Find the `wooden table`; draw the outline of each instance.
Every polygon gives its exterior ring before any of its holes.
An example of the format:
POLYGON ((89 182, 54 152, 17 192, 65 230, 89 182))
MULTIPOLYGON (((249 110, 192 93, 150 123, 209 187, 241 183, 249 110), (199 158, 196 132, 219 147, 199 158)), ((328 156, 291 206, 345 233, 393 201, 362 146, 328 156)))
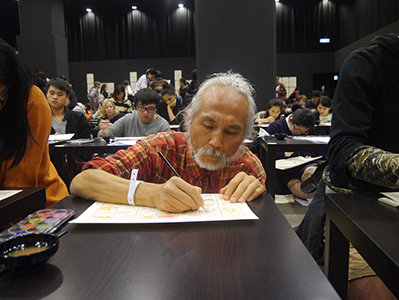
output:
POLYGON ((75 167, 75 163, 76 155, 90 155, 92 156, 96 154, 100 156, 107 153, 115 153, 119 150, 123 149, 127 149, 130 145, 114 145, 108 144, 103 140, 101 141, 94 141, 89 143, 75 144, 64 143, 60 144, 52 145, 50 148, 50 152, 53 164, 54 164, 60 176, 64 181, 69 188, 69 186, 71 181, 76 174, 75 167))
POLYGON ((327 220, 325 270, 326 274, 342 298, 346 299, 347 290, 349 245, 350 241, 358 251, 392 292, 399 298, 399 209, 378 202, 379 194, 375 193, 362 193, 360 194, 326 194, 326 222, 327 220))
POLYGON ((267 175, 266 185, 267 191, 273 198, 275 197, 276 175, 275 165, 277 152, 326 152, 328 143, 326 142, 314 141, 306 139, 296 139, 286 138, 283 140, 277 140, 276 138, 272 138, 268 137, 269 139, 263 137, 258 139, 260 143, 260 159, 263 165, 267 175))
MULTIPOLYGON (((52 299, 119 299, 160 299, 165 300, 194 299, 263 299, 283 300, 340 299, 335 291, 269 195, 264 195, 250 203, 250 207, 258 216, 260 220, 193 223, 109 225, 67 224, 60 231, 67 228, 69 232, 61 238, 59 250, 48 262, 44 271, 29 275, 17 276, 8 271, 0 274, 0 294, 7 298, 52 299)), ((79 216, 92 202, 69 196, 54 206, 60 208, 73 208, 79 216)))
MULTIPOLYGON (((1 227, 17 219, 17 218, 24 217, 33 212, 37 210, 45 208, 46 204, 46 199, 45 188, 42 187, 38 188, 17 188, 22 191, 10 197, 0 201, 0 230, 1 232, 1 227)), ((13 190, 10 188, 2 188, 2 190, 13 190)))

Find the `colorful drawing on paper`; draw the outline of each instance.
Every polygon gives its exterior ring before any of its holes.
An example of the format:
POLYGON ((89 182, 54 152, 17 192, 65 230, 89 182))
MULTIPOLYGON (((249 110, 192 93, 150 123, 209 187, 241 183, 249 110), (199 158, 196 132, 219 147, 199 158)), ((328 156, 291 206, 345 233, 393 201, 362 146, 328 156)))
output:
POLYGON ((224 200, 222 195, 218 194, 202 194, 206 211, 201 208, 197 210, 180 213, 169 213, 154 208, 97 202, 94 203, 76 219, 70 223, 87 223, 92 224, 96 223, 100 224, 109 223, 109 224, 116 223, 165 223, 188 222, 222 221, 233 220, 251 220, 259 218, 254 214, 246 203, 232 203, 228 200, 224 200))

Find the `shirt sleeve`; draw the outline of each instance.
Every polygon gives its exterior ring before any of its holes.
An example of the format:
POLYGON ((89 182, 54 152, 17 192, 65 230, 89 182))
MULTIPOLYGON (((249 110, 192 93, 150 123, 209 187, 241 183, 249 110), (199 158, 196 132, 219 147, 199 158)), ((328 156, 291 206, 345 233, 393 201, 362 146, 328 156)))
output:
POLYGON ((128 117, 130 116, 124 116, 111 125, 109 129, 109 136, 116 137, 122 137, 124 136, 125 126, 126 126, 125 123, 128 117))

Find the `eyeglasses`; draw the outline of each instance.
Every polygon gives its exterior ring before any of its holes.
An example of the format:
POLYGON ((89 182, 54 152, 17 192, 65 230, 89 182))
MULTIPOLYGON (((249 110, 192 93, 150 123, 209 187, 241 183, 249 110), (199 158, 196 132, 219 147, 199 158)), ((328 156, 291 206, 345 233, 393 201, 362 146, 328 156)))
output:
POLYGON ((293 129, 294 133, 301 134, 305 134, 309 133, 309 129, 305 132, 303 132, 298 128, 296 124, 293 123, 293 129))
POLYGON ((147 108, 141 106, 137 106, 137 110, 140 112, 144 112, 147 111, 149 113, 154 113, 156 110, 157 109, 153 107, 147 108))

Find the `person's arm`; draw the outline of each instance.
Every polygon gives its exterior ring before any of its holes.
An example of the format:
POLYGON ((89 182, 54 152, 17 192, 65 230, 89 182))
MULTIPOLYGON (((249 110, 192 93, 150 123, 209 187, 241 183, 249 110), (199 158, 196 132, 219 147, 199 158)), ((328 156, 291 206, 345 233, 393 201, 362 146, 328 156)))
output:
POLYGON ((175 115, 173 111, 174 107, 175 109, 176 104, 175 102, 175 105, 172 107, 171 105, 167 105, 167 110, 170 122, 171 122, 175 119, 175 115))
POLYGON ((110 124, 109 120, 100 120, 98 124, 100 131, 98 133, 98 137, 107 137, 109 136, 109 132, 110 124))
POLYGON ((124 132, 126 124, 124 118, 119 118, 116 122, 112 124, 107 120, 103 120, 99 122, 99 126, 100 130, 97 135, 100 137, 114 136, 112 137, 120 137, 124 136, 124 132))
POLYGON ((260 121, 260 123, 273 123, 275 120, 275 118, 271 116, 270 116, 266 118, 261 118, 260 121))
POLYGON ((347 166, 349 174, 351 177, 376 185, 386 187, 392 189, 399 189, 399 154, 396 154, 373 147, 364 146, 354 151, 350 156, 347 162, 347 166))
MULTIPOLYGON (((170 212, 182 212, 199 208, 205 204, 201 196, 201 188, 193 186, 178 177, 173 177, 164 184, 156 184, 145 182, 141 182, 136 189, 134 197, 134 201, 136 205, 153 207, 170 212)), ((70 188, 71 194, 75 196, 96 201, 113 203, 128 204, 128 195, 130 180, 120 177, 98 169, 88 169, 78 174, 72 181, 70 188), (102 188, 90 188, 94 186, 102 188)))

